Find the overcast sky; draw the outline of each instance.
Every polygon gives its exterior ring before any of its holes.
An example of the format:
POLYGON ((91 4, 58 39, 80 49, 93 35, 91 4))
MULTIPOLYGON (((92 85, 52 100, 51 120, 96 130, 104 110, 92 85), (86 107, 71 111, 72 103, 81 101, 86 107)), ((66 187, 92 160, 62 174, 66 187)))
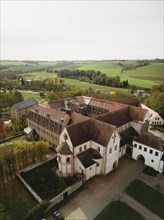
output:
POLYGON ((48 60, 73 60, 80 59, 84 60, 89 59, 128 59, 163 58, 164 39, 163 20, 164 14, 163 7, 163 1, 137 1, 50 1, 7 1, 1 0, 1 59, 11 59, 48 60))

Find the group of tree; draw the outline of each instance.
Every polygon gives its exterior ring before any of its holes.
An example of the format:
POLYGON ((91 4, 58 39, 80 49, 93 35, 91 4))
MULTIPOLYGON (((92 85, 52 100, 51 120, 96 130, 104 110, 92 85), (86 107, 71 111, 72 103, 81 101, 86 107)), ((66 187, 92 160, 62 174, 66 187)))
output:
POLYGON ((132 98, 133 96, 130 92, 126 91, 128 92, 115 91, 117 92, 103 92, 98 89, 94 89, 90 87, 91 88, 85 89, 79 89, 69 90, 61 92, 54 92, 52 91, 47 94, 46 99, 47 101, 51 101, 55 100, 64 99, 77 96, 88 96, 97 98, 102 99, 110 100, 116 98, 132 98))
POLYGON ((140 60, 136 61, 136 62, 132 64, 128 63, 130 64, 122 62, 117 63, 122 67, 122 71, 127 70, 131 70, 136 69, 136 68, 145 66, 150 65, 150 61, 148 60, 140 60))
POLYGON ((7 113, 8 111, 13 105, 22 101, 23 101, 23 97, 20 91, 19 93, 16 89, 8 90, 2 89, 1 93, 0 94, 0 108, 5 110, 7 113))
POLYGON ((128 80, 124 81, 121 82, 119 76, 110 77, 100 71, 88 70, 82 70, 76 69, 72 70, 68 69, 63 69, 58 72, 58 77, 65 78, 78 79, 78 80, 94 84, 103 85, 105 86, 116 87, 128 88, 128 80))
POLYGON ((150 96, 145 100, 145 104, 152 109, 157 112, 158 112, 161 117, 164 118, 164 85, 160 85, 158 86, 153 86, 153 88, 152 88, 150 96))
POLYGON ((43 161, 45 157, 45 154, 47 154, 49 145, 47 142, 41 141, 37 141, 39 142, 30 142, 18 144, 16 147, 10 150, 8 150, 0 154, 0 182, 1 186, 2 186, 9 181, 14 178, 15 178, 17 171, 18 171, 24 168, 29 165, 35 164, 36 162, 43 161))

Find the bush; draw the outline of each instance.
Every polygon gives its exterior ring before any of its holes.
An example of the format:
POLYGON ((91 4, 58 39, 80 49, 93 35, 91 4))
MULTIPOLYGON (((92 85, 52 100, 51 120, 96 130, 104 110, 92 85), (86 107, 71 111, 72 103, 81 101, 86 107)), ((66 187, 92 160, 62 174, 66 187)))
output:
POLYGON ((41 203, 33 207, 27 214, 24 218, 24 220, 35 220, 40 219, 42 218, 45 211, 48 207, 50 204, 50 202, 46 201, 42 201, 41 203))

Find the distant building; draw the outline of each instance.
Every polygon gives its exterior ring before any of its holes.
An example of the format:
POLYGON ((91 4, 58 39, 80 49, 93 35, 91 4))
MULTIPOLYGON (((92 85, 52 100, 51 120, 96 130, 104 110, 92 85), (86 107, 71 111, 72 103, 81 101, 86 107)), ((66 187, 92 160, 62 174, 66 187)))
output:
POLYGON ((29 99, 24 101, 23 101, 12 106, 14 107, 11 107, 10 112, 11 119, 19 120, 21 117, 22 116, 28 116, 29 111, 30 109, 38 104, 36 100, 34 99, 29 99))
POLYGON ((162 125, 163 124, 163 120, 161 116, 156 112, 150 108, 143 104, 141 104, 141 107, 144 109, 148 110, 148 111, 150 115, 149 122, 150 125, 162 125))

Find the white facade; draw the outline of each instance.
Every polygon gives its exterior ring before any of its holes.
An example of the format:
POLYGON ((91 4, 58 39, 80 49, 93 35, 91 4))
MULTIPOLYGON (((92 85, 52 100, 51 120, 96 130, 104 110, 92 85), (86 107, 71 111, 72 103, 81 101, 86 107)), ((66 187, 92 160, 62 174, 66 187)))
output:
POLYGON ((157 171, 161 173, 163 172, 164 166, 164 161, 161 160, 162 156, 163 156, 164 152, 161 151, 150 147, 143 144, 139 143, 135 141, 133 141, 133 145, 132 158, 136 160, 140 159, 142 157, 144 164, 150 167, 151 167, 157 171))
POLYGON ((150 108, 143 104, 141 104, 141 107, 148 110, 150 116, 149 120, 149 124, 152 125, 159 125, 163 124, 163 120, 161 116, 156 112, 150 108))
POLYGON ((87 180, 91 178, 96 175, 104 175, 108 174, 112 170, 117 168, 119 160, 119 155, 120 137, 116 129, 114 130, 108 143, 107 146, 103 146, 100 144, 92 140, 85 142, 75 147, 73 147, 73 146, 68 133, 66 129, 64 129, 60 136, 60 141, 61 143, 65 141, 66 141, 72 154, 62 155, 62 153, 58 152, 58 147, 57 150, 57 154, 59 170, 62 176, 67 176, 77 174, 81 174, 85 176, 85 180, 87 180), (95 151, 99 154, 100 158, 91 157, 93 158, 91 158, 93 162, 92 164, 86 167, 84 165, 77 156, 84 152, 85 152, 90 149, 92 149, 95 151))

